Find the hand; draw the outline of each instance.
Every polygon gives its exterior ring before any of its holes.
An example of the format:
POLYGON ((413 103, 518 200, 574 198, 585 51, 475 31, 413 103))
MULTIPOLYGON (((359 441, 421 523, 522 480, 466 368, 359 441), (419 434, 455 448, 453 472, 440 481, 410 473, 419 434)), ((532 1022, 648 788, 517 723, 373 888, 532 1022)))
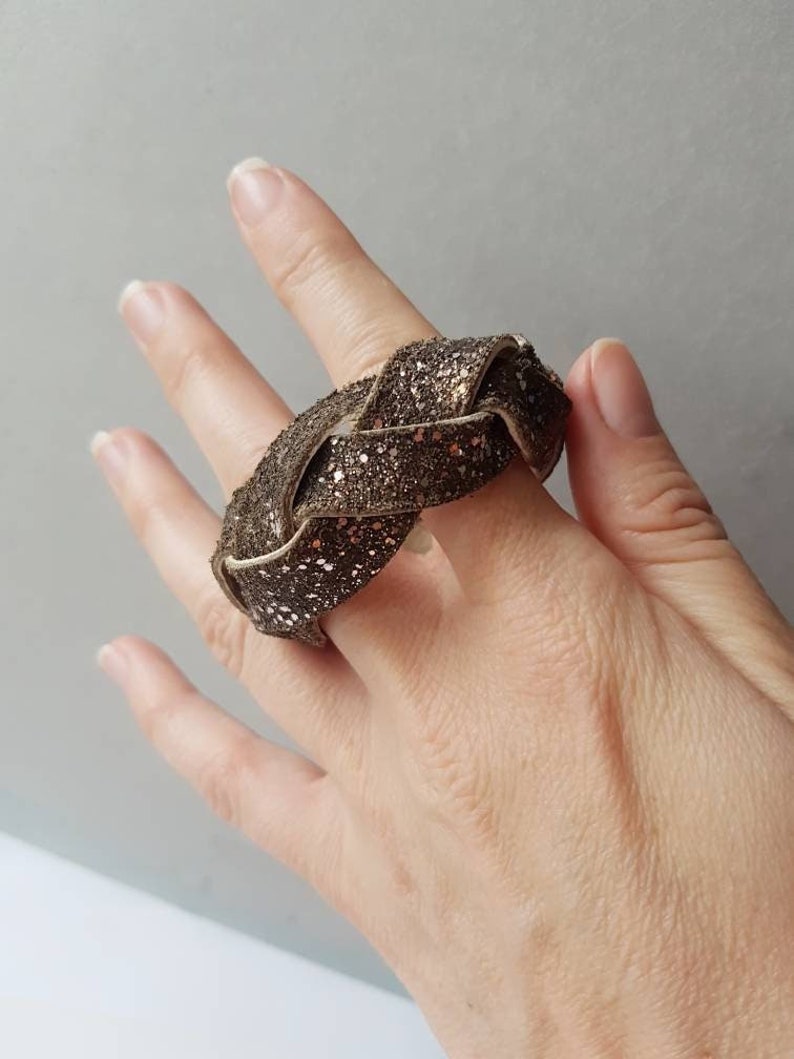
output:
MULTIPOLYGON (((424 511, 432 545, 424 553, 404 549, 364 590, 322 620, 331 642, 325 650, 262 636, 227 602, 209 568, 221 521, 152 439, 129 427, 99 437, 93 448, 142 544, 217 656, 307 754, 305 758, 260 738, 203 697, 156 645, 124 635, 100 651, 100 664, 121 684, 147 737, 222 816, 308 880, 367 936, 412 993, 453 1059, 536 1057, 746 1057, 794 1056, 794 635, 740 557, 657 423, 639 370, 621 343, 600 339, 577 360, 566 385, 574 404, 566 449, 580 522, 563 512, 518 459, 488 486, 461 501, 424 511)), ((372 370, 400 344, 438 333, 371 261, 331 210, 294 173, 250 164, 237 168, 230 185, 233 208, 245 240, 277 296, 297 319, 338 385, 372 370)), ((190 294, 159 281, 128 289, 121 312, 230 497, 292 413, 190 294)))

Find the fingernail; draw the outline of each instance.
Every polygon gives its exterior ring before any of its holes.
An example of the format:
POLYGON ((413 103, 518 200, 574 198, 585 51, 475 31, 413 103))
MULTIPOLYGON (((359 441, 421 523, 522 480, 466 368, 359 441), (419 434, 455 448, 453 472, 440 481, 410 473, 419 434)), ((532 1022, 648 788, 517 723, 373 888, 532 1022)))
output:
POLYGON ((406 537, 402 547, 417 554, 425 554, 431 550, 434 544, 434 538, 428 530, 420 519, 415 524, 406 537))
POLYGON ((89 450, 112 485, 118 486, 122 479, 126 462, 126 456, 123 445, 118 439, 114 439, 108 432, 100 430, 92 438, 89 445, 89 450))
POLYGON ((128 669, 127 660, 119 648, 112 644, 106 643, 100 647, 95 656, 97 665, 116 683, 123 687, 126 678, 128 669))
POLYGON ((597 341, 590 349, 591 375, 596 403, 603 419, 609 428, 622 437, 637 438, 657 434, 661 429, 655 414, 652 401, 643 377, 629 350, 616 339, 603 339, 597 341))
POLYGON ((277 200, 283 188, 283 181, 279 170, 260 158, 250 158, 236 165, 230 173, 227 184, 235 214, 245 227, 254 227, 262 223, 268 212, 277 200))
POLYGON ((161 292, 155 287, 146 284, 139 280, 132 280, 123 290, 119 298, 118 309, 127 325, 138 341, 145 345, 153 339, 163 326, 165 319, 165 306, 161 292))

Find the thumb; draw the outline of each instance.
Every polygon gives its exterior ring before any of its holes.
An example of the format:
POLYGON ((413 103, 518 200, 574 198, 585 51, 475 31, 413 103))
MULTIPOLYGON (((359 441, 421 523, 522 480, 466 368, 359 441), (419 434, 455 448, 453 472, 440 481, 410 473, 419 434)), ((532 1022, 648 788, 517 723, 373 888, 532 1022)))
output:
POLYGON ((791 654, 794 634, 726 534, 724 527, 677 455, 659 423, 643 376, 627 348, 615 339, 600 339, 581 355, 571 370, 565 387, 573 402, 566 443, 569 473, 573 495, 582 522, 633 572, 646 589, 667 602, 729 656, 732 662, 756 682, 765 682, 767 692, 777 697, 783 680, 789 696, 794 667, 791 654))

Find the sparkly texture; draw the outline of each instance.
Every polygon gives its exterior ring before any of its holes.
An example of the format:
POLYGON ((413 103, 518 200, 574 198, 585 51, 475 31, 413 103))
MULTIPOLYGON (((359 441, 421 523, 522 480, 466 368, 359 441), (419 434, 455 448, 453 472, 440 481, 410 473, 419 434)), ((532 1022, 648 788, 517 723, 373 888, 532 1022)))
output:
POLYGON ((211 564, 225 595, 264 633, 321 645, 325 639, 316 619, 361 589, 391 559, 412 530, 423 507, 445 503, 475 491, 503 470, 518 451, 542 482, 559 459, 570 403, 556 374, 541 363, 523 335, 504 334, 482 338, 439 338, 413 342, 399 348, 378 373, 333 392, 304 411, 275 439, 246 483, 233 492, 211 564))

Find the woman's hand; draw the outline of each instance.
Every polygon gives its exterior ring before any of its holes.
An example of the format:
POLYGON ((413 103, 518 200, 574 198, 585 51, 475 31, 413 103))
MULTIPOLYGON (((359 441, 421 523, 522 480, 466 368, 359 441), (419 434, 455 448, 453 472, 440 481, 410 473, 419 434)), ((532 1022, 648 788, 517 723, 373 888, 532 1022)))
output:
MULTIPOLYGON (((121 636, 100 652, 100 663, 122 686, 146 735, 222 816, 307 879, 366 935, 414 995, 449 1055, 457 1059, 772 1057, 794 1055, 794 637, 739 555, 660 429, 638 369, 621 343, 600 339, 577 360, 566 385, 574 404, 568 437, 568 465, 581 522, 565 514, 518 459, 490 485, 462 500, 424 512, 430 547, 403 551, 364 590, 322 620, 333 644, 322 650, 260 635, 224 597, 209 568, 221 521, 151 438, 129 427, 99 436, 93 448, 139 538, 217 656, 308 755, 304 758, 257 736, 203 697, 160 649, 136 636, 121 636)), ((297 176, 250 162, 236 169, 229 188, 241 232, 271 286, 310 338, 337 385, 374 370, 399 344, 438 333, 378 269, 335 215, 297 176)), ((249 474, 291 413, 276 393, 187 292, 160 281, 128 288, 121 312, 229 495, 249 474)))

